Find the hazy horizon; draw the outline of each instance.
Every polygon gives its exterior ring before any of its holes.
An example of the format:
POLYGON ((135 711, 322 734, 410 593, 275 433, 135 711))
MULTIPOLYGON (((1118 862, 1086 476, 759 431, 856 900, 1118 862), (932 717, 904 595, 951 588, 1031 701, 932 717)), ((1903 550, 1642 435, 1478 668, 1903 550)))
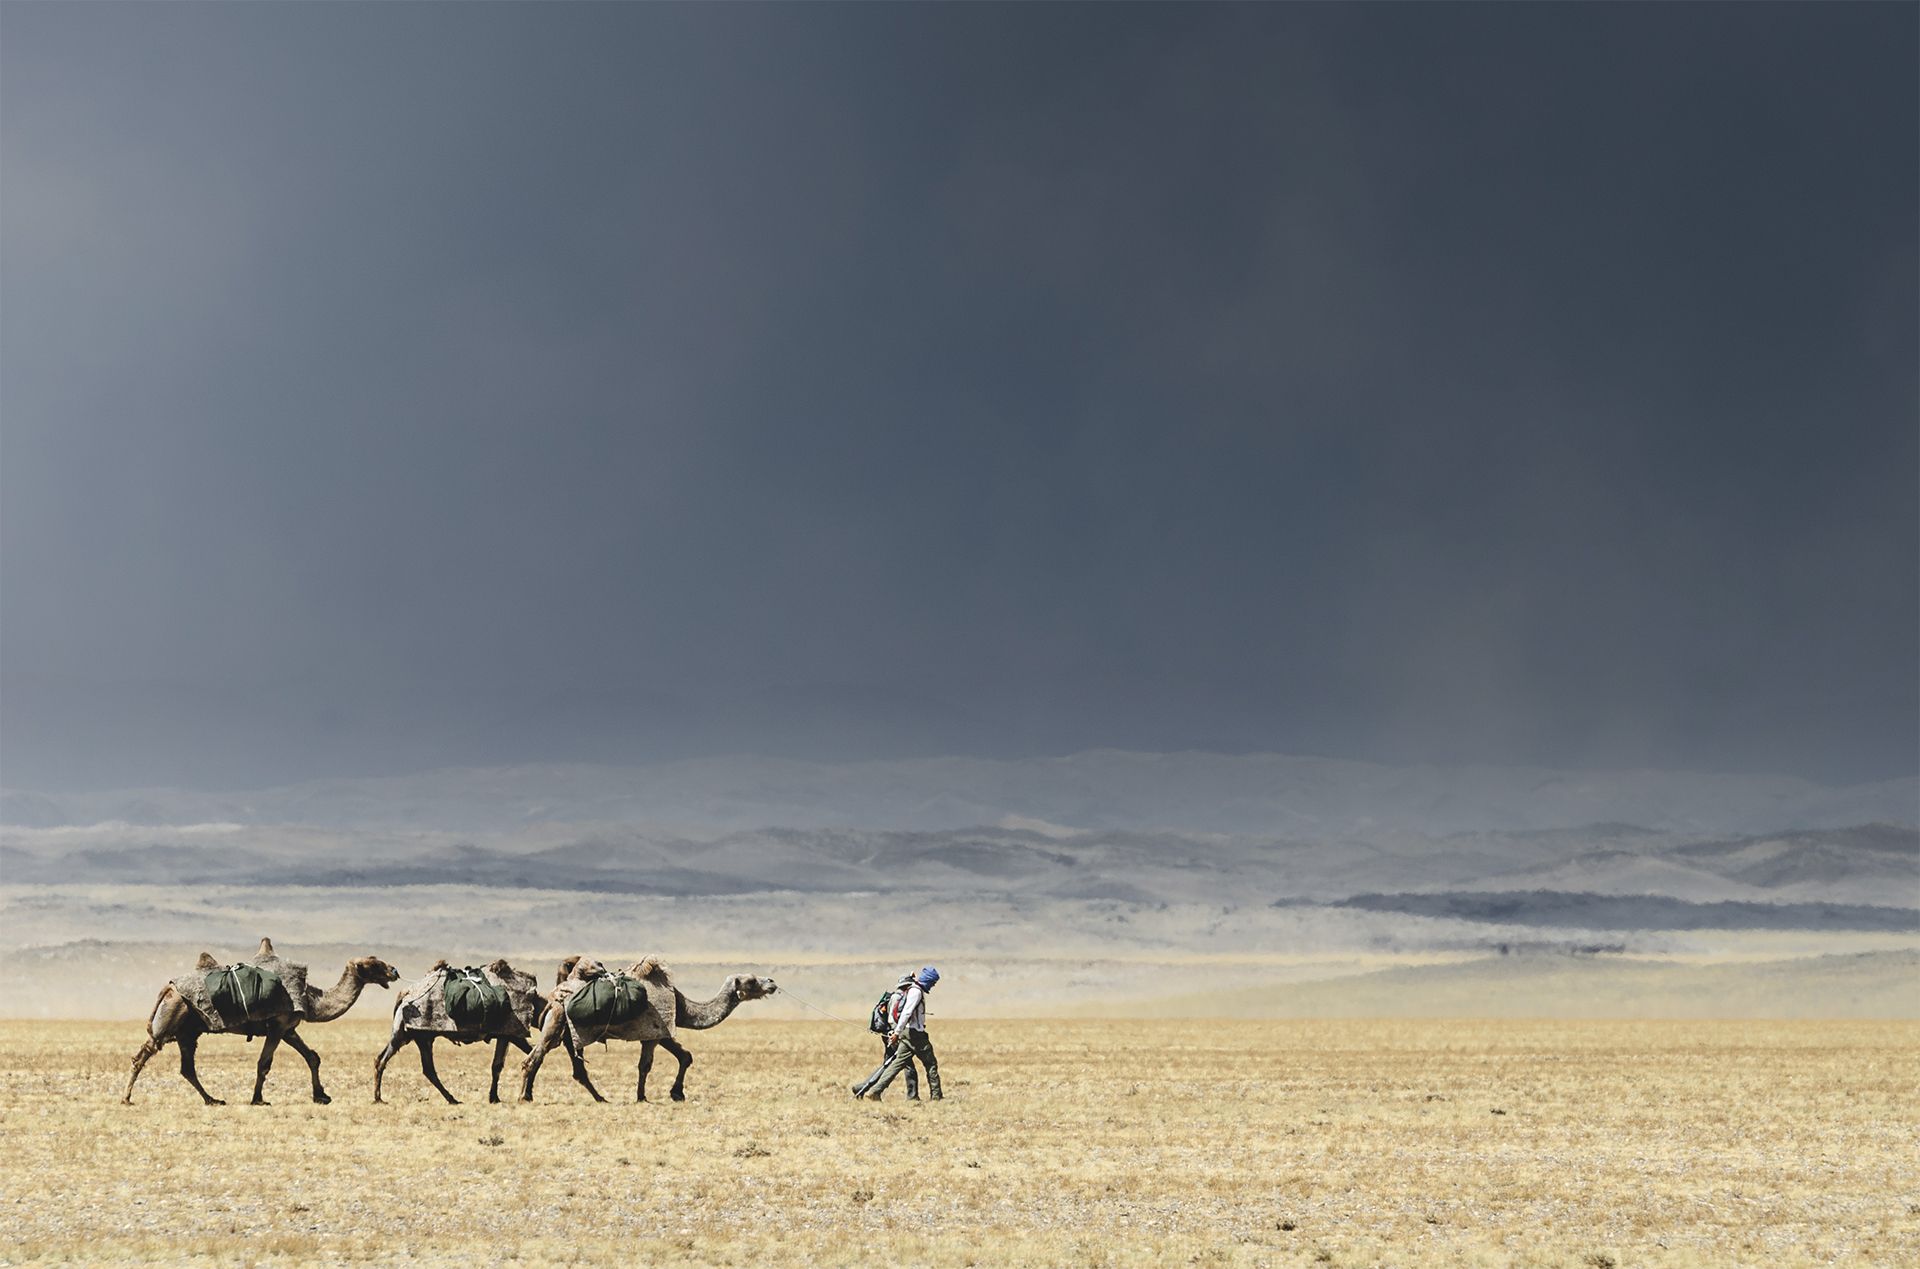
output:
MULTIPOLYGON (((668 768, 709 768, 734 764, 780 764, 829 771, 955 763, 1037 768, 1106 756, 1152 760, 1217 759, 1227 762, 1268 760, 1435 773, 1502 772, 1550 772, 1567 776, 1714 778, 1793 781, 1828 790, 1862 789, 1907 783, 1920 789, 1920 771, 1857 780, 1813 778, 1783 771, 1733 769, 1587 766, 1567 767, 1530 763, 1482 763, 1386 762, 1329 753, 1193 749, 1160 751, 1103 746, 1074 751, 1001 754, 952 752, 824 759, 817 754, 738 751, 686 754, 633 761, 537 760, 428 766, 415 769, 336 770, 290 779, 253 783, 180 782, 114 785, 0 782, 0 792, 81 796, 164 791, 214 795, 258 793, 314 785, 413 780, 487 772, 562 771, 647 772, 668 768)), ((1907 820, 1920 819, 1919 802, 1907 820)))

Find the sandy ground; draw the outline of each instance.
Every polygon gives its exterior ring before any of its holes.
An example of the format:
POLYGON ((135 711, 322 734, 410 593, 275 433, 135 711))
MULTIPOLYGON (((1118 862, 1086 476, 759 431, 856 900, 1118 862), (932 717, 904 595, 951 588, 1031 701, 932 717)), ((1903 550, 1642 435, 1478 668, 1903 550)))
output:
MULTIPOLYGON (((0 1022, 0 1264, 66 1261, 273 1263, 320 1261, 699 1263, 1626 1265, 1920 1263, 1920 1023, 1848 1022, 940 1021, 935 1032, 949 1096, 940 1104, 854 1103, 845 1085, 871 1066, 875 1047, 858 1027, 748 1017, 688 1038, 696 1056, 687 1103, 594 1103, 553 1063, 542 1074, 535 1103, 443 1105, 405 1054, 388 1075, 389 1106, 370 1104, 370 1062, 383 1030, 361 1013, 311 1030, 335 1103, 312 1105, 303 1064, 283 1049, 263 1108, 243 1105, 258 1048, 224 1036, 203 1042, 199 1067, 210 1088, 236 1104, 205 1108, 175 1073, 171 1049, 147 1068, 132 1108, 119 1103, 137 1024, 0 1022)), ((487 1050, 442 1047, 441 1073, 458 1094, 484 1099, 487 1050)), ((635 1048, 617 1044, 590 1057, 603 1092, 630 1098, 635 1048)))

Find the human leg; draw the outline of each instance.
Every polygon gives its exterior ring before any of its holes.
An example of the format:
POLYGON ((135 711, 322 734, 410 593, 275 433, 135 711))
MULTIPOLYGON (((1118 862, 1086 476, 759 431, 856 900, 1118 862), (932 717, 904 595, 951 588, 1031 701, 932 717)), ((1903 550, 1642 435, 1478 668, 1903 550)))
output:
MULTIPOLYGON (((926 1031, 909 1031, 906 1040, 914 1055, 925 1069, 930 1100, 941 1100, 943 1095, 936 1054, 926 1031)), ((911 1096, 913 1086, 909 1067, 909 1090, 911 1096)))

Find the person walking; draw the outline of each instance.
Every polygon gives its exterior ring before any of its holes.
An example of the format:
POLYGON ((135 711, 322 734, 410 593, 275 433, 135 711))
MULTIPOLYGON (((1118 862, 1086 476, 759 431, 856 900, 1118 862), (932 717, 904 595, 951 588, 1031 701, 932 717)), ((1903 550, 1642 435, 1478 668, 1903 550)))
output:
POLYGON ((900 1012, 891 1035, 894 1045, 892 1052, 863 1096, 868 1100, 879 1100, 887 1085, 917 1057, 925 1071, 929 1100, 942 1100, 942 1091, 935 1052, 926 1031, 925 1017, 927 996, 941 977, 936 967, 925 966, 915 975, 901 1004, 900 1012))
MULTIPOLYGON (((893 1055, 898 1043, 892 1035, 899 1019, 906 993, 914 984, 915 974, 910 971, 902 976, 876 1007, 871 1028, 879 1034, 883 1047, 882 1061, 866 1078, 852 1086, 853 1095, 857 1098, 863 1096, 878 1080, 887 1062, 893 1055)), ((915 1101, 919 1100, 917 1072, 910 1062, 905 1068, 906 1091, 907 1099, 915 1101)))

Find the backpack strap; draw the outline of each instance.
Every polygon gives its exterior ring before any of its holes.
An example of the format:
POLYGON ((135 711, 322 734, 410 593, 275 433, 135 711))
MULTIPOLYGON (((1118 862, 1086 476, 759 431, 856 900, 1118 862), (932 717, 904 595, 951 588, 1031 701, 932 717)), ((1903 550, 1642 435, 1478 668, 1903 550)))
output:
POLYGON ((239 1003, 243 1019, 249 1015, 251 1002, 247 998, 245 981, 234 964, 220 967, 209 973, 210 980, 224 976, 233 996, 239 1003))

